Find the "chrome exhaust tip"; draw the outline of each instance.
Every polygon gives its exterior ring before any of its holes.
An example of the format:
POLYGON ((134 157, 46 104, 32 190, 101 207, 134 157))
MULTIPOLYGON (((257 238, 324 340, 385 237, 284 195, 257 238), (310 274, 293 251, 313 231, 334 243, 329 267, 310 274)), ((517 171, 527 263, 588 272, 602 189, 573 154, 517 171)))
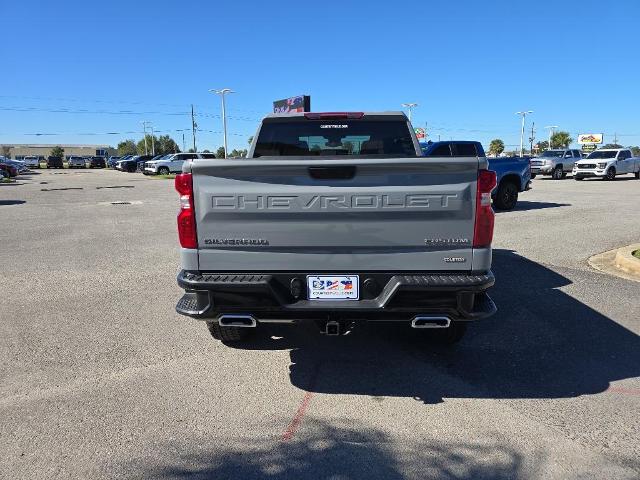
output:
POLYGON ((218 322, 221 327, 245 327, 250 328, 257 327, 257 320, 252 315, 232 314, 219 315, 218 322))
POLYGON ((449 317, 435 316, 416 316, 411 323, 411 328, 447 328, 451 325, 451 320, 449 317))

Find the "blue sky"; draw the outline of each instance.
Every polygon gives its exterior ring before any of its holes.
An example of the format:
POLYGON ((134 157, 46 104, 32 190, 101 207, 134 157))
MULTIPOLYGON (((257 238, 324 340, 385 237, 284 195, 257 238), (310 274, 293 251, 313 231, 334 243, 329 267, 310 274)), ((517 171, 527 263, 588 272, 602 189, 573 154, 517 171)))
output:
MULTIPOLYGON (((182 131, 190 128, 189 106, 194 103, 199 127, 198 147, 212 149, 222 144, 219 98, 209 93, 207 89, 229 87, 238 92, 228 97, 228 126, 230 147, 244 147, 262 115, 269 112, 272 100, 309 93, 313 111, 358 111, 399 110, 402 102, 418 102, 413 118, 415 127, 427 125, 432 138, 474 139, 486 143, 493 138, 502 138, 507 145, 518 145, 520 125, 516 110, 534 110, 526 125, 534 120, 539 140, 548 136, 542 126, 557 125, 572 133, 605 132, 605 141, 612 141, 615 132, 623 145, 640 145, 640 61, 640 1, 589 1, 449 1, 395 2, 331 0, 320 2, 280 1, 261 2, 163 1, 64 1, 0 0, 2 73, 0 77, 0 143, 105 143, 114 145, 125 138, 142 138, 140 121, 151 121, 155 129, 170 134, 182 145, 182 131), (54 133, 59 135, 35 136, 31 133, 54 133), (118 135, 94 135, 110 131, 118 135)), ((186 131, 187 148, 191 134, 186 131)))

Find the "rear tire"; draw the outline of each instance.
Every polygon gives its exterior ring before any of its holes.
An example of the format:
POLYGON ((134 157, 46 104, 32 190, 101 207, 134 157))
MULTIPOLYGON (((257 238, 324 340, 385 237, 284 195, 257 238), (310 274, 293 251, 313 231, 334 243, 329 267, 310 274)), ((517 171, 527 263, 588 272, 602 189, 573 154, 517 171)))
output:
POLYGON ((605 180, 611 181, 615 180, 616 172, 615 168, 614 167, 610 167, 607 171, 605 176, 602 178, 605 180))
POLYGON ((446 329, 434 330, 430 333, 430 339, 433 343, 444 346, 452 345, 460 341, 465 335, 467 328, 467 322, 452 322, 450 326, 446 329))
POLYGON ((509 181, 501 182, 499 186, 494 200, 494 204, 497 209, 502 210, 512 210, 516 206, 518 198, 518 189, 516 185, 509 181))
POLYGON ((216 322, 207 322, 207 327, 212 337, 224 343, 232 343, 245 341, 249 338, 254 329, 239 327, 222 327, 216 322))
POLYGON ((530 176, 531 179, 535 179, 537 175, 538 174, 533 174, 533 172, 530 176))
POLYGON ((640 179, 640 171, 634 173, 635 179, 640 179))
POLYGON ((559 180, 563 178, 565 174, 564 174, 562 166, 558 166, 553 170, 552 174, 552 178, 555 180, 559 180))
POLYGON ((158 170, 158 174, 161 175, 169 175, 170 173, 170 172, 169 168, 165 167, 160 167, 158 170))

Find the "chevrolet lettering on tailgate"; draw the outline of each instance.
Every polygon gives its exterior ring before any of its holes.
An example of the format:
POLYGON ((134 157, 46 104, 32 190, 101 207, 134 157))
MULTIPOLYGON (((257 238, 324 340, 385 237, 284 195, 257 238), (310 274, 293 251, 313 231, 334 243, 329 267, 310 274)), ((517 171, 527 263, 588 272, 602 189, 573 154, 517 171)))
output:
POLYGON ((237 195, 213 196, 211 205, 214 210, 245 210, 249 211, 266 210, 321 211, 325 210, 370 209, 447 209, 453 201, 458 199, 458 194, 400 194, 392 195, 361 194, 359 195, 319 195, 303 196, 291 195, 287 196, 281 195, 274 196, 252 195, 237 195))

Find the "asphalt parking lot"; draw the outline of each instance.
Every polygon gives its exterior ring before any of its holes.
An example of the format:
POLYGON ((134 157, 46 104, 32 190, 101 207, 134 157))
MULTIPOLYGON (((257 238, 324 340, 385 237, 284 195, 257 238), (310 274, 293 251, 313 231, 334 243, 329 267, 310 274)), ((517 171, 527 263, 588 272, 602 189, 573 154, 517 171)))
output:
POLYGON ((586 263, 590 255, 635 242, 640 234, 640 182, 629 175, 613 182, 534 179, 532 190, 522 194, 516 211, 497 213, 494 249, 495 286, 490 292, 500 310, 494 317, 473 325, 462 342, 452 350, 435 348, 413 330, 370 325, 341 338, 322 337, 312 328, 275 327, 245 348, 229 348, 211 339, 204 325, 177 315, 173 309, 181 293, 174 280, 179 268, 175 222, 177 199, 172 182, 108 170, 74 171, 40 171, 24 176, 16 184, 0 185, 0 238, 3 246, 0 306, 0 478, 288 478, 472 479, 555 478, 638 479, 640 466, 640 283, 596 272, 586 263))

